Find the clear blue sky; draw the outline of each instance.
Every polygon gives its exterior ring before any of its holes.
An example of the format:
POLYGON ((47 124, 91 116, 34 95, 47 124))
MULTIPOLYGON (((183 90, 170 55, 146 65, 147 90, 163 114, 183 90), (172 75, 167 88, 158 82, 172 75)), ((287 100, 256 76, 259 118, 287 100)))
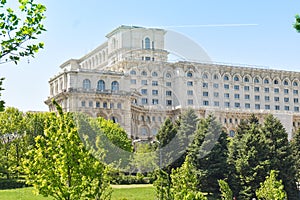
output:
POLYGON ((61 1, 53 0, 49 1, 43 0, 37 0, 47 6, 45 25, 48 31, 39 38, 45 42, 45 49, 39 52, 34 59, 25 60, 16 66, 12 64, 0 64, 0 77, 6 77, 4 84, 5 90, 2 97, 6 102, 6 106, 12 106, 24 111, 33 110, 44 111, 48 109, 43 102, 49 94, 48 79, 58 73, 60 64, 71 58, 79 58, 105 41, 105 35, 115 28, 121 25, 135 25, 149 27, 178 26, 185 25, 234 24, 259 24, 255 26, 227 27, 202 27, 194 28, 188 27, 168 28, 171 30, 179 32, 192 39, 205 49, 213 61, 231 63, 266 66, 270 68, 277 69, 300 71, 300 35, 292 27, 295 14, 300 12, 300 1, 292 0, 254 0, 250 1, 232 0, 188 0, 184 1, 166 0, 154 0, 150 1, 134 0, 119 1, 113 0, 108 1, 96 0, 77 0, 61 1))

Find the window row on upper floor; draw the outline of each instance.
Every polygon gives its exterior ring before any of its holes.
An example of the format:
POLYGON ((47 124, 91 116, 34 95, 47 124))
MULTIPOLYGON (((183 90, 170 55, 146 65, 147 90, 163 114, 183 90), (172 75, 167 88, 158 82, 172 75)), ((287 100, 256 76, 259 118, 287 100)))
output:
MULTIPOLYGON (((106 86, 106 82, 103 80, 99 80, 97 83, 97 90, 102 91, 103 91, 107 90, 106 86)), ((88 79, 84 79, 82 85, 83 89, 88 90, 90 90, 92 86, 91 85, 91 81, 88 79)), ((119 91, 120 87, 119 89, 119 83, 118 81, 115 81, 111 82, 110 86, 110 90, 113 91, 119 91)))
POLYGON ((95 55, 92 56, 81 63, 81 67, 85 69, 91 69, 104 62, 107 60, 107 49, 105 49, 95 55))

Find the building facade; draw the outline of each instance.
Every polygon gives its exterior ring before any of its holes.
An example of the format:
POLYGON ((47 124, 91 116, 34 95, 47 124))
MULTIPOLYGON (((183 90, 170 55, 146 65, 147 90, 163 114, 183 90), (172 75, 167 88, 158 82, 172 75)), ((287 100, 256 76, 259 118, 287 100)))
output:
POLYGON ((230 135, 233 136, 236 128, 241 119, 248 118, 252 112, 261 120, 268 114, 272 114, 279 118, 291 137, 293 131, 300 127, 300 72, 294 72, 262 68, 182 61, 176 62, 168 62, 169 53, 164 45, 166 31, 162 29, 146 28, 131 26, 121 26, 106 35, 107 41, 80 59, 71 59, 62 64, 60 72, 50 79, 50 95, 45 102, 49 107, 50 111, 54 111, 55 107, 51 104, 51 99, 55 98, 61 105, 64 111, 83 112, 93 117, 100 116, 118 123, 127 131, 129 137, 145 139, 154 137, 163 121, 168 117, 175 119, 181 112, 189 107, 195 109, 199 117, 205 117, 212 112, 224 126, 230 135))

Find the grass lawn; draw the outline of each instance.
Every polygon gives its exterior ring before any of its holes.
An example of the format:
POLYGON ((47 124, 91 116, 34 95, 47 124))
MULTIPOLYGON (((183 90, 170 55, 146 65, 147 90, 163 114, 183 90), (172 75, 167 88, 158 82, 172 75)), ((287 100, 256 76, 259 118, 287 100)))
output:
MULTIPOLYGON (((155 198, 155 191, 153 186, 151 185, 115 185, 111 187, 113 187, 112 200, 154 200, 155 198)), ((2 190, 0 190, 0 200, 53 200, 53 198, 48 197, 48 198, 40 196, 41 195, 37 196, 33 194, 33 188, 21 188, 23 189, 2 190)))

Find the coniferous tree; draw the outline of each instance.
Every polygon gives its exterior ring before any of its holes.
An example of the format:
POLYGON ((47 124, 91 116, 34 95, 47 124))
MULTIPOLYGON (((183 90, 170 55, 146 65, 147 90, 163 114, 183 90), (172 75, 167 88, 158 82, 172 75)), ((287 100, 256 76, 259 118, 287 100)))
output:
POLYGON ((257 119, 252 115, 246 122, 242 122, 237 129, 237 133, 231 141, 229 145, 229 153, 228 162, 230 165, 230 171, 228 179, 233 190, 234 196, 238 197, 238 199, 251 199, 256 197, 255 194, 256 189, 259 187, 259 183, 263 181, 269 170, 269 161, 266 156, 267 149, 265 144, 264 137, 261 133, 261 127, 259 124, 257 119))
POLYGON ((298 129, 294 134, 292 139, 291 142, 292 153, 294 162, 294 167, 296 171, 296 176, 297 182, 300 182, 300 129, 298 129))
POLYGON ((180 124, 178 132, 176 135, 175 139, 177 139, 178 143, 179 144, 173 144, 173 146, 175 154, 173 155, 172 155, 174 160, 176 160, 171 166, 171 168, 175 168, 180 167, 183 163, 187 154, 187 150, 189 145, 190 145, 193 140, 194 135, 197 125, 199 119, 198 118, 194 110, 190 108, 180 115, 180 124))
POLYGON ((228 171, 228 167, 227 160, 228 154, 227 143, 228 145, 227 135, 222 129, 222 127, 220 123, 216 121, 216 118, 212 115, 210 115, 206 118, 201 119, 198 125, 193 142, 189 148, 189 154, 194 162, 197 169, 201 171, 201 175, 199 178, 201 185, 199 185, 200 190, 215 196, 219 196, 219 189, 218 180, 227 178, 228 171))
POLYGON ((289 199, 298 199, 297 197, 298 195, 296 185, 296 181, 295 177, 296 173, 294 167, 294 161, 292 155, 292 150, 289 144, 288 139, 288 135, 280 121, 272 115, 268 115, 265 119, 262 129, 262 134, 264 135, 267 149, 267 156, 270 162, 269 169, 275 170, 279 172, 278 177, 283 183, 289 199))

